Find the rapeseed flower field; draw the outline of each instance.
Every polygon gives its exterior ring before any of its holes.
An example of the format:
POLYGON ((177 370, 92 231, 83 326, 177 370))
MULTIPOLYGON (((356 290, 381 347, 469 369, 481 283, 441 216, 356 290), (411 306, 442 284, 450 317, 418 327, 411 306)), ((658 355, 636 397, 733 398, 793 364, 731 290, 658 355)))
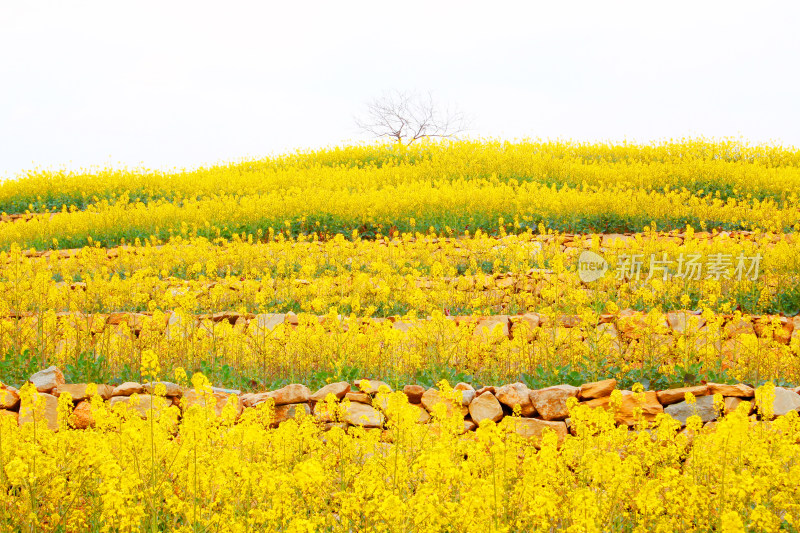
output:
POLYGON ((385 429, 344 428, 338 423, 325 432, 312 416, 301 415, 270 430, 275 409, 269 401, 247 411, 235 425, 233 408, 217 415, 200 404, 184 410, 179 422, 180 407, 150 406, 162 412, 145 420, 129 409, 109 410, 101 401, 92 403, 95 429, 69 429, 71 402, 59 402, 59 419, 64 428, 56 433, 33 422, 19 427, 8 418, 0 418, 4 496, 0 512, 0 526, 6 531, 469 531, 796 531, 800 517, 797 456, 800 425, 796 411, 772 421, 750 421, 748 401, 710 427, 704 427, 698 415, 688 421, 687 429, 666 414, 649 423, 642 418, 633 429, 615 425, 612 412, 576 404, 571 406, 572 434, 562 440, 551 430, 534 439, 521 436, 513 427, 525 418, 510 416, 497 425, 489 419, 465 434, 461 417, 438 408, 428 424, 416 424, 417 410, 402 392, 381 392, 387 405, 385 429))
POLYGON ((538 141, 462 141, 333 148, 187 171, 95 170, 88 172, 35 171, 0 187, 0 531, 725 531, 800 531, 800 419, 800 151, 728 140, 682 139, 644 145, 538 141))

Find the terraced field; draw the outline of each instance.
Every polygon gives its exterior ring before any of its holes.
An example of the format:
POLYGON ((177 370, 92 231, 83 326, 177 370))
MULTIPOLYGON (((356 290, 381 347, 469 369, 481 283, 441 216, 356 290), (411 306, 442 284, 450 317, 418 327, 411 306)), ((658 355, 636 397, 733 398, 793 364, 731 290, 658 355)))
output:
POLYGON ((797 456, 800 446, 800 154, 795 150, 701 139, 651 145, 476 142, 340 148, 183 172, 104 171, 89 175, 40 171, 0 185, 0 372, 0 529, 10 531, 210 531, 269 530, 292 531, 746 531, 798 530, 797 456))

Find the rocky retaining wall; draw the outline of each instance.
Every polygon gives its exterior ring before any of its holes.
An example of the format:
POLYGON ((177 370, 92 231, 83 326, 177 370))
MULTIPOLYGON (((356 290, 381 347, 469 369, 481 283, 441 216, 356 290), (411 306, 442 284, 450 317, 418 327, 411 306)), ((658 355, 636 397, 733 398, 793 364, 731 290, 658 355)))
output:
MULTIPOLYGON (((590 407, 613 409, 617 424, 634 428, 638 416, 651 423, 659 414, 666 413, 686 426, 689 416, 698 415, 705 424, 712 423, 720 414, 734 411, 743 402, 750 402, 749 411, 754 418, 763 417, 754 388, 746 384, 728 384, 710 383, 668 390, 635 392, 622 389, 617 397, 618 405, 612 405, 617 382, 614 378, 577 386, 559 385, 533 391, 522 383, 483 387, 476 390, 470 384, 458 383, 451 392, 408 384, 401 390, 419 411, 418 423, 428 423, 437 404, 443 403, 448 413, 458 412, 464 418, 464 432, 474 430, 481 421, 488 419, 497 422, 517 412, 516 430, 524 436, 539 437, 545 427, 553 429, 561 439, 570 431, 568 404, 571 398, 590 407), (721 404, 713 404, 716 394, 721 404)), ((375 380, 362 380, 356 383, 336 382, 314 391, 302 384, 290 384, 276 390, 257 393, 244 393, 234 390, 215 388, 205 395, 171 382, 141 383, 130 382, 114 385, 66 384, 59 368, 50 367, 30 377, 44 403, 41 416, 51 430, 58 430, 58 396, 69 393, 74 409, 69 422, 77 430, 94 426, 89 394, 99 395, 112 409, 119 404, 127 404, 143 417, 173 405, 183 410, 196 403, 212 407, 220 417, 226 407, 238 416, 245 410, 269 401, 274 405, 273 428, 299 414, 311 415, 326 426, 382 428, 386 421, 386 397, 377 393, 393 390, 387 383, 375 380), (339 400, 349 400, 349 406, 339 419, 334 420, 324 407, 329 394, 339 400)), ((0 417, 11 417, 21 425, 31 420, 31 413, 15 388, 0 384, 0 417)), ((771 416, 781 416, 793 411, 800 411, 800 387, 792 388, 775 387, 771 416)))
MULTIPOLYGON (((774 315, 717 315, 715 328, 709 329, 703 316, 688 310, 672 311, 660 316, 656 324, 644 313, 629 308, 614 314, 600 314, 597 324, 584 325, 579 315, 561 315, 556 317, 535 313, 521 315, 451 316, 444 317, 477 340, 493 342, 520 337, 532 342, 538 339, 550 342, 567 339, 587 342, 602 337, 610 343, 609 349, 623 353, 635 350, 637 343, 645 340, 659 353, 673 349, 679 337, 688 336, 691 348, 697 351, 710 349, 726 358, 731 358, 740 350, 745 338, 749 336, 760 350, 780 354, 782 344, 792 350, 800 350, 800 315, 793 317, 774 315)), ((107 351, 120 346, 139 346, 143 329, 148 331, 148 339, 178 340, 236 334, 245 340, 258 341, 270 336, 276 328, 297 329, 304 320, 328 326, 329 316, 299 315, 292 313, 252 314, 229 312, 201 315, 189 315, 170 311, 165 313, 113 313, 109 314, 55 313, 56 324, 43 324, 36 315, 29 313, 0 316, 0 347, 11 348, 16 344, 34 346, 46 345, 56 356, 74 355, 80 347, 94 346, 107 351)), ((417 320, 405 320, 399 317, 350 319, 339 316, 335 326, 345 332, 353 326, 364 332, 388 322, 392 328, 407 333, 430 322, 430 317, 417 320)))

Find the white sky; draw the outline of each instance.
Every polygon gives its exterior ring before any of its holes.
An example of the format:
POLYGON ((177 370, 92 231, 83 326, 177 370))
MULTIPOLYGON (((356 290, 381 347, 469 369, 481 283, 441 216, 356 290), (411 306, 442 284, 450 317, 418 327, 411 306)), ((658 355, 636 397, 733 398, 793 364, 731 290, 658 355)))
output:
POLYGON ((549 2, 303 2, 63 1, 49 2, 0 0, 0 177, 13 177, 25 169, 120 165, 152 167, 190 167, 364 140, 352 121, 368 100, 390 89, 430 91, 438 102, 457 106, 472 117, 471 136, 513 138, 530 137, 644 141, 689 135, 742 137, 750 141, 800 145, 800 2, 712 2, 708 1, 549 2))

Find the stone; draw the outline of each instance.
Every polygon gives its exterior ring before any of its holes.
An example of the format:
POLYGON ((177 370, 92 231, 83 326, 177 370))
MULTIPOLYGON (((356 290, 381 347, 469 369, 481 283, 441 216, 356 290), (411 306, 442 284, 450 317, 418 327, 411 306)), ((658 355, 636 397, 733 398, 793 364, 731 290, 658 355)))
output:
POLYGON ((213 408, 214 412, 217 417, 221 416, 230 397, 235 409, 236 419, 242 413, 243 406, 238 396, 221 392, 199 393, 193 389, 190 389, 185 392, 182 398, 181 407, 183 413, 192 406, 197 405, 207 408, 213 408))
POLYGON ((502 419, 504 414, 501 404, 493 394, 489 393, 485 393, 474 399, 469 405, 469 413, 472 419, 478 424, 484 420, 488 419, 498 423, 502 419))
POLYGON ((665 406, 684 401, 686 393, 692 393, 695 397, 699 397, 709 395, 709 387, 706 385, 700 385, 698 386, 694 386, 671 389, 663 390, 657 392, 658 401, 665 406))
POLYGON ((275 407, 272 422, 270 427, 277 427, 282 423, 290 419, 293 419, 303 415, 311 415, 311 410, 308 403, 294 403, 292 404, 283 404, 275 407))
POLYGON ((686 426, 687 420, 690 416, 696 415, 700 416, 703 422, 708 422, 717 418, 717 412, 713 404, 713 396, 706 395, 697 398, 694 405, 684 401, 666 406, 664 410, 668 414, 677 420, 681 422, 682 426, 686 426))
MULTIPOLYGON (((74 402, 79 402, 88 399, 89 395, 87 393, 88 384, 62 384, 55 389, 53 393, 55 396, 59 396, 65 392, 70 394, 74 402)), ((111 399, 114 388, 109 385, 104 384, 96 385, 97 394, 105 400, 111 399)))
POLYGON ((382 427, 384 422, 384 415, 374 408, 368 405, 361 403, 351 403, 344 416, 345 421, 352 425, 362 426, 368 428, 375 428, 382 427))
POLYGON ((312 413, 319 422, 326 423, 332 423, 336 422, 334 412, 329 411, 327 402, 317 402, 313 404, 312 413))
MULTIPOLYGON (((430 420, 431 416, 425 408, 420 404, 410 404, 417 414, 416 423, 426 423, 430 420)), ((389 395, 379 398, 374 399, 372 405, 387 415, 387 418, 394 416, 394 412, 390 413, 386 412, 389 406, 389 395), (379 405, 375 405, 377 401, 379 405)))
POLYGON ((371 405, 376 408, 383 412, 386 412, 389 406, 389 394, 379 394, 372 398, 371 405))
POLYGON ((70 417, 70 424, 76 429, 87 429, 95 426, 95 420, 93 416, 90 402, 85 400, 78 403, 70 417))
POLYGON ((447 416, 451 416, 455 412, 459 412, 462 416, 466 416, 469 412, 468 407, 456 404, 456 402, 450 400, 442 395, 438 389, 431 388, 424 393, 421 400, 422 405, 429 413, 433 412, 434 407, 439 403, 443 403, 446 407, 447 416))
MULTIPOLYGON (((774 416, 781 416, 793 411, 800 411, 800 395, 788 389, 781 387, 775 387, 775 399, 773 405, 773 412, 774 416)), ((761 411, 761 405, 756 401, 757 408, 761 411)))
MULTIPOLYGON (((705 350, 711 350, 706 353, 708 354, 718 353, 719 357, 726 366, 730 364, 737 359, 738 354, 741 352, 741 342, 735 338, 722 340, 721 344, 717 342, 712 343, 706 343, 705 347, 701 348, 697 353, 701 353, 705 350)), ((701 344, 701 338, 697 338, 696 341, 701 344)))
POLYGON ((469 418, 465 418, 463 422, 464 433, 471 431, 474 431, 478 426, 479 425, 475 423, 475 421, 469 418))
POLYGON ((152 320, 151 316, 140 313, 133 313, 129 315, 128 324, 130 330, 138 335, 144 328, 146 324, 147 324, 152 320))
POLYGON ((144 419, 149 417, 151 410, 157 419, 166 408, 173 404, 168 399, 146 394, 141 395, 123 396, 112 397, 108 405, 113 409, 118 405, 126 405, 144 419))
POLYGON ((707 384, 710 395, 720 394, 725 397, 752 398, 755 396, 755 392, 754 388, 741 383, 733 385, 711 383, 707 384))
POLYGON ((291 404, 304 403, 309 402, 311 395, 310 389, 304 385, 300 384, 290 384, 276 390, 266 393, 266 396, 273 399, 276 406, 291 404))
POLYGON ((115 387, 107 384, 97 384, 96 389, 97 393, 102 399, 107 401, 112 397, 113 391, 115 387))
POLYGON ((485 386, 483 387, 482 387, 476 391, 476 396, 479 396, 487 392, 488 392, 494 395, 496 394, 496 387, 492 386, 485 386))
POLYGON ((557 326, 556 327, 540 328, 537 334, 537 344, 543 347, 547 347, 550 352, 564 350, 568 350, 570 346, 583 340, 579 329, 575 328, 568 328, 557 326))
POLYGON ((364 392, 370 394, 374 394, 378 393, 380 388, 384 385, 391 393, 393 389, 386 383, 382 381, 376 380, 367 380, 369 384, 365 390, 361 391, 360 384, 361 380, 357 380, 354 385, 353 390, 364 392))
POLYGON ((20 404, 20 397, 16 388, 6 385, 0 384, 0 409, 9 410, 14 409, 20 404))
MULTIPOLYGON (((735 411, 744 400, 740 398, 736 397, 724 397, 724 412, 726 415, 731 413, 735 411)), ((748 414, 752 413, 754 406, 752 402, 747 402, 750 404, 750 408, 748 414)))
MULTIPOLYGON (((642 314, 642 313, 631 310, 623 310, 618 315, 618 319, 616 323, 617 330, 620 337, 630 341, 642 338, 644 335, 652 332, 652 328, 647 323, 642 314)), ((666 319, 663 321, 666 323, 666 319)))
POLYGON ((724 348, 728 353, 732 350, 738 351, 740 344, 738 340, 728 338, 724 345, 719 339, 715 339, 704 330, 701 330, 692 343, 694 352, 699 356, 710 357, 718 357, 724 348))
MULTIPOLYGON (((681 334, 686 333, 688 328, 692 323, 696 323, 696 328, 699 329, 705 324, 706 320, 701 316, 695 315, 686 311, 671 311, 666 314, 667 325, 676 333, 681 334)), ((689 333, 694 333, 694 331, 689 331, 689 333)))
POLYGON ((455 385, 454 389, 457 390, 475 390, 473 386, 471 384, 463 382, 459 382, 459 383, 455 385))
POLYGON ((754 320, 753 325, 756 335, 760 338, 773 338, 778 342, 784 344, 788 344, 791 338, 793 332, 794 326, 793 322, 785 317, 778 317, 778 325, 772 325, 774 317, 766 316, 758 319, 754 320))
POLYGON ((231 325, 242 324, 246 324, 248 319, 240 313, 231 311, 223 311, 221 312, 213 313, 210 318, 212 322, 216 323, 221 322, 227 322, 231 325))
MULTIPOLYGON (((198 321, 194 316, 168 312, 166 315, 166 326, 164 334, 165 338, 171 340, 188 339, 193 335, 198 321)), ((170 289, 173 295, 184 294, 186 290, 174 289, 170 289)))
POLYGON ((112 397, 123 396, 129 396, 133 394, 144 394, 144 388, 141 384, 134 382, 125 382, 118 386, 113 389, 112 393, 112 397))
POLYGON ((413 404, 418 408, 419 414, 417 419, 417 423, 421 423, 424 424, 430 422, 431 416, 425 408, 420 404, 413 404))
POLYGON ((461 382, 456 385, 454 389, 462 392, 461 402, 462 406, 468 406, 472 402, 476 395, 475 389, 470 385, 466 383, 461 382))
POLYGON ((726 337, 730 338, 738 335, 747 334, 755 335, 755 330, 753 325, 750 321, 743 319, 736 321, 730 321, 725 324, 723 330, 726 337))
MULTIPOLYGON (((636 421, 634 417, 634 409, 639 406, 642 410, 642 418, 648 422, 652 422, 658 414, 664 413, 664 408, 658 401, 655 391, 648 391, 644 392, 644 398, 641 403, 632 391, 625 391, 621 391, 622 399, 621 403, 615 414, 615 420, 618 424, 630 426, 635 425, 636 421)), ((594 408, 599 407, 610 409, 610 397, 605 397, 585 401, 583 404, 594 408)))
POLYGON ((248 408, 252 407, 256 405, 256 403, 261 403, 266 400, 266 393, 244 393, 239 396, 240 401, 244 408, 248 408))
POLYGON ((280 325, 284 324, 285 314, 278 314, 268 313, 266 314, 257 314, 254 318, 249 321, 248 328, 248 332, 256 332, 260 330, 266 332, 272 331, 280 325))
POLYGON ((582 320, 580 316, 576 315, 559 315, 557 322, 560 327, 567 328, 577 328, 580 324, 582 320))
POLYGON ((400 331, 406 333, 410 331, 417 326, 414 323, 402 321, 394 321, 392 324, 392 328, 400 331))
POLYGON ((295 313, 290 311, 284 315, 284 324, 288 326, 295 327, 299 325, 299 317, 295 313))
POLYGON ((217 387, 211 387, 212 392, 217 393, 221 393, 229 395, 235 395, 239 396, 242 394, 241 390, 235 389, 229 389, 217 387))
POLYGON ((586 383, 581 385, 578 397, 581 400, 585 400, 605 397, 610 396, 611 392, 616 389, 617 383, 617 379, 607 379, 601 381, 586 383))
POLYGON ((127 326, 129 319, 130 314, 122 312, 116 312, 109 314, 106 320, 106 324, 110 326, 117 326, 123 324, 124 322, 127 326))
POLYGON ((569 385, 558 385, 535 391, 531 391, 530 396, 531 400, 536 411, 541 418, 548 421, 557 420, 563 420, 569 416, 567 405, 568 398, 577 398, 580 388, 569 385))
POLYGON ((414 384, 412 385, 404 385, 403 391, 406 395, 410 403, 415 404, 421 404, 421 399, 425 391, 425 388, 419 385, 414 384))
POLYGON ((0 424, 2 424, 4 419, 13 421, 13 424, 19 425, 19 416, 18 412, 0 409, 0 424))
POLYGON ((65 380, 61 371, 55 366, 51 366, 32 375, 29 380, 36 388, 39 393, 51 393, 57 386, 65 384, 65 380))
POLYGON ((548 421, 532 418, 509 418, 510 427, 517 433, 525 438, 532 439, 534 446, 538 448, 541 442, 542 434, 546 427, 554 431, 558 437, 558 444, 561 445, 567 436, 567 427, 565 421, 548 421))
POLYGON ((641 360, 642 358, 649 357, 659 359, 668 358, 674 344, 674 338, 668 335, 656 334, 645 332, 635 340, 631 342, 625 350, 623 356, 627 361, 636 360, 641 360))
POLYGON ((794 322, 786 320, 785 317, 781 319, 782 324, 781 327, 776 329, 774 333, 774 337, 777 342, 784 344, 790 344, 791 340, 795 334, 795 327, 794 322))
POLYGON ((511 317, 511 323, 510 334, 512 338, 517 337, 523 337, 530 342, 534 339, 537 328, 540 326, 540 316, 535 313, 530 313, 519 316, 511 317))
POLYGON ((619 343, 619 332, 613 322, 602 322, 595 327, 597 336, 601 338, 615 343, 619 343))
POLYGON ((59 429, 58 418, 58 400, 55 396, 45 393, 39 393, 37 401, 41 401, 40 408, 41 410, 34 413, 30 402, 21 401, 19 417, 19 426, 36 421, 38 427, 45 427, 55 431, 59 429))
POLYGON ((497 399, 503 404, 513 410, 515 405, 520 405, 521 409, 520 416, 529 417, 535 415, 536 412, 530 398, 530 390, 524 383, 518 382, 516 383, 504 385, 496 389, 495 394, 497 399))
POLYGON ((159 384, 164 384, 164 396, 170 398, 178 397, 182 397, 183 393, 183 390, 178 384, 170 382, 161 381, 154 383, 146 383, 143 385, 145 394, 153 394, 159 384))
POLYGON ((372 399, 367 393, 355 391, 351 391, 345 394, 345 399, 346 399, 353 403, 358 403, 368 405, 372 405, 372 399))
POLYGON ((309 398, 313 402, 317 402, 324 401, 328 394, 332 394, 339 400, 343 399, 350 390, 352 388, 348 382, 343 381, 341 382, 331 383, 322 387, 309 398))
POLYGON ((636 241, 634 237, 622 234, 614 233, 608 233, 606 234, 602 234, 601 247, 619 249, 631 246, 636 245, 636 241))
POLYGON ((482 337, 490 340, 495 335, 499 335, 500 338, 507 338, 509 335, 509 317, 506 315, 494 315, 496 316, 483 317, 478 320, 474 330, 474 335, 477 337, 482 337))

